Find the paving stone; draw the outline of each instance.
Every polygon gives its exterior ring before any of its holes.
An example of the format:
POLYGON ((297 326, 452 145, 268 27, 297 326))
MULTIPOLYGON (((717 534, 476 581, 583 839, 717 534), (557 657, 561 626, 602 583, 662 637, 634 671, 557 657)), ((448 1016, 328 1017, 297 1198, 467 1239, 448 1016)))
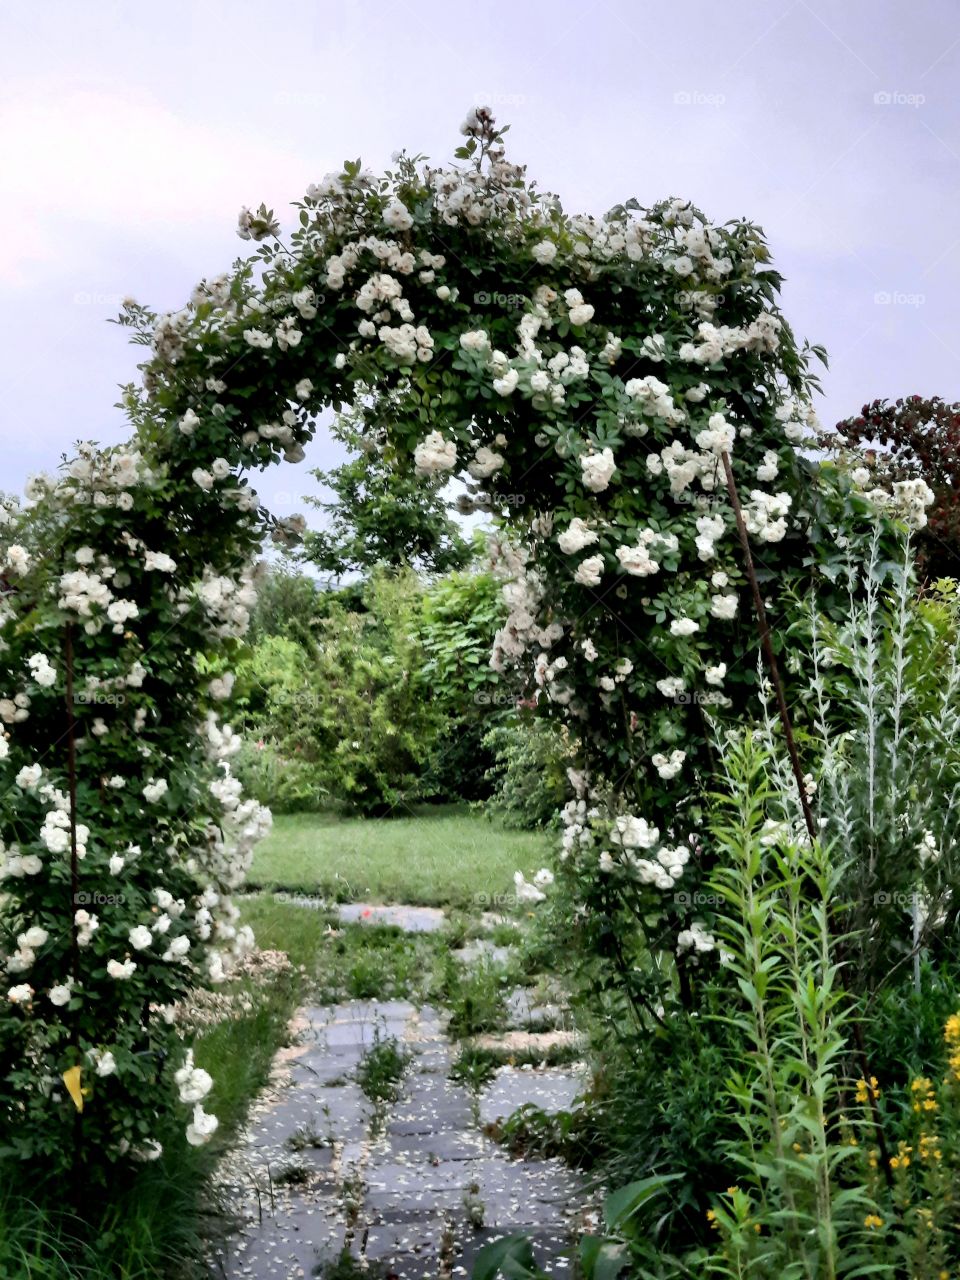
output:
POLYGON ((302 1011, 305 1021, 319 1029, 334 1023, 397 1021, 409 1019, 416 1014, 416 1007, 407 1000, 361 1000, 357 999, 326 1006, 308 1006, 302 1011))
POLYGON ((254 1231, 250 1229, 230 1243, 223 1264, 224 1273, 228 1280, 288 1280, 292 1277, 312 1276, 318 1264, 334 1260, 345 1246, 346 1226, 331 1217, 315 1212, 304 1212, 279 1222, 267 1222, 254 1231))
POLYGON ((487 939, 473 939, 463 946, 450 952, 458 962, 464 965, 475 965, 479 963, 485 963, 496 966, 504 966, 508 964, 515 954, 515 947, 498 945, 487 939))
POLYGON ((460 1127, 464 1123, 462 1111, 458 1108, 443 1114, 437 1114, 423 1109, 395 1116, 387 1121, 386 1133, 391 1136, 422 1136, 425 1140, 441 1133, 460 1127))
POLYGON ((507 1228, 533 1226, 562 1226, 577 1203, 579 1184, 572 1172, 549 1162, 514 1161, 501 1157, 478 1162, 472 1178, 479 1188, 478 1197, 485 1207, 484 1226, 507 1228))
POLYGON ((309 1049, 294 1061, 289 1069, 293 1086, 310 1089, 348 1082, 356 1070, 365 1051, 362 1045, 309 1049))
POLYGON ((463 1211, 463 1187, 451 1186, 445 1189, 429 1188, 418 1190, 408 1187, 367 1190, 363 1210, 379 1219, 387 1216, 398 1219, 405 1214, 419 1215, 423 1212, 463 1211))
POLYGON ((561 1006, 553 1003, 536 1004, 531 999, 531 992, 525 988, 515 988, 507 997, 507 1013, 510 1026, 525 1029, 551 1027, 563 1021, 565 1014, 561 1006))
POLYGON ((387 1132, 393 1134, 435 1133, 446 1129, 470 1127, 474 1114, 473 1098, 464 1090, 458 1089, 441 1076, 420 1075, 415 1078, 416 1084, 409 1094, 397 1103, 388 1118, 387 1132), (433 1087, 425 1087, 428 1081, 433 1087))
POLYGON ((431 1135, 394 1135, 389 1138, 388 1153, 401 1159, 417 1156, 427 1159, 438 1159, 444 1161, 462 1161, 474 1159, 485 1153, 489 1145, 476 1131, 445 1130, 431 1135))
POLYGON ((411 1070, 421 1074, 438 1074, 446 1076, 454 1061, 454 1056, 448 1048, 438 1047, 423 1050, 419 1052, 411 1070))
MULTIPOLYGON (((455 1217, 456 1206, 445 1213, 440 1213, 440 1206, 436 1204, 412 1204, 397 1206, 386 1205, 380 1208, 373 1207, 367 1202, 364 1207, 364 1215, 367 1225, 395 1224, 409 1224, 432 1223, 440 1216, 444 1221, 447 1216, 455 1217)), ((462 1201, 458 1207, 462 1212, 462 1201)))
POLYGON ((330 1049, 352 1046, 370 1049, 378 1040, 403 1037, 406 1025, 404 1020, 385 1020, 380 1022, 370 1021, 339 1021, 328 1024, 322 1031, 322 1042, 330 1049))
POLYGON ((418 1260, 437 1261, 444 1232, 445 1219, 443 1215, 432 1214, 419 1220, 407 1221, 387 1221, 369 1226, 358 1241, 363 1250, 363 1256, 371 1261, 394 1264, 401 1261, 411 1264, 413 1260, 409 1255, 413 1255, 418 1260))
POLYGON ((445 923, 445 914, 442 909, 403 905, 392 905, 388 906, 360 903, 338 905, 338 915, 342 923, 358 923, 366 925, 391 925, 410 933, 436 932, 443 928, 445 923))
POLYGON ((331 1087, 289 1088, 277 1106, 259 1117, 251 1128, 251 1135, 261 1142, 282 1145, 304 1130, 314 1134, 325 1141, 346 1140, 360 1137, 366 1132, 373 1108, 355 1083, 331 1087))
POLYGON ((531 1104, 551 1114, 572 1109, 579 1094, 583 1092, 586 1083, 581 1073, 573 1069, 560 1067, 528 1070, 506 1067, 501 1069, 488 1087, 481 1093, 479 1106, 481 1123, 486 1124, 508 1117, 523 1105, 531 1104))

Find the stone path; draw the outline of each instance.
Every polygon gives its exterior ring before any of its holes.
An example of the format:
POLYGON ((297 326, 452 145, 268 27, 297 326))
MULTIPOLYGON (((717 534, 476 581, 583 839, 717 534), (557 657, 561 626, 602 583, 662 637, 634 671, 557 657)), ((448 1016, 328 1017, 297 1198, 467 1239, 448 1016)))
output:
POLYGON ((583 1220, 584 1195, 578 1175, 557 1160, 512 1160, 479 1127, 531 1101, 545 1110, 569 1109, 582 1084, 573 1068, 501 1070, 479 1099, 447 1077, 454 1056, 438 1011, 403 1002, 356 1002, 302 1010, 300 1044, 282 1055, 280 1077, 251 1117, 243 1143, 226 1161, 221 1176, 245 1225, 218 1263, 228 1280, 287 1280, 318 1275, 346 1249, 375 1274, 405 1280, 467 1276, 482 1244, 525 1228, 545 1269, 561 1277, 570 1274, 569 1252, 583 1220), (401 1041, 411 1056, 398 1100, 378 1112, 353 1078, 362 1058, 378 1040, 391 1037, 401 1041))
POLYGON ((412 933, 435 932, 444 927, 446 916, 441 908, 403 905, 379 905, 360 903, 338 904, 337 911, 340 922, 373 925, 392 925, 412 933))

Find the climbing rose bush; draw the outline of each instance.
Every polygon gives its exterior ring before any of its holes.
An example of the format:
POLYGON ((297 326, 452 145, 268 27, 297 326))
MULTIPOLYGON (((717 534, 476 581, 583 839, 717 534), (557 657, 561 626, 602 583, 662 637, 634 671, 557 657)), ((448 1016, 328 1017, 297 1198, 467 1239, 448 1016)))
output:
MULTIPOLYGON (((836 519, 853 530, 877 509, 844 469, 819 470, 802 452, 816 431, 810 362, 821 350, 798 346, 775 301, 780 282, 759 229, 743 221, 717 226, 681 199, 643 209, 631 199, 600 218, 565 213, 557 197, 541 193, 505 154, 503 131, 482 107, 468 115, 454 165, 440 168, 402 152, 382 176, 351 162, 308 188, 289 238, 270 209, 242 210, 238 234, 261 248, 231 273, 201 283, 183 311, 162 318, 131 305, 125 319, 152 348, 143 394, 129 393, 132 413, 160 415, 168 438, 185 432, 203 457, 232 440, 244 465, 257 465, 280 449, 296 460, 319 412, 332 408, 370 450, 430 481, 456 475, 465 487, 461 508, 489 512, 502 531, 491 552, 510 613, 490 657, 495 670, 519 669, 544 714, 561 719, 578 756, 565 813, 564 880, 587 951, 609 957, 632 1001, 655 1009, 675 982, 670 964, 637 964, 638 957, 672 952, 688 1000, 688 971, 716 948, 696 900, 702 850, 700 794, 713 769, 713 724, 755 712, 757 639, 722 461, 729 456, 775 629, 784 623, 782 602, 815 565, 836 558, 836 519)), ((887 504, 888 515, 922 521, 926 487, 906 485, 887 504)), ((194 483, 213 494, 223 482, 207 464, 192 471, 194 483)))
MULTIPOLYGON (((3 962, 10 980, 0 1022, 0 1105, 18 1151, 59 1161, 75 1147, 115 1158, 151 1158, 166 1118, 178 1116, 191 1143, 208 1139, 215 1123, 202 1106, 208 1088, 162 1015, 190 986, 219 980, 250 942, 229 902, 267 815, 241 797, 228 765, 236 740, 215 709, 231 695, 231 676, 201 677, 197 655, 230 650, 246 627, 256 581, 250 566, 266 527, 281 542, 298 536, 303 522, 262 517, 246 473, 284 459, 300 461, 320 413, 331 407, 388 460, 425 478, 461 477, 464 509, 489 511, 503 531, 492 553, 510 612, 490 659, 496 670, 519 669, 543 712, 562 721, 577 759, 564 821, 563 880, 588 949, 612 958, 622 990, 650 1009, 669 996, 670 965, 635 963, 641 955, 673 956, 684 995, 692 967, 715 951, 715 938, 697 904, 703 814, 699 794, 712 766, 710 718, 741 716, 754 695, 756 642, 721 464, 729 453, 775 624, 782 592, 825 541, 824 498, 801 448, 812 426, 810 350, 799 349, 775 302, 779 281, 758 228, 740 222, 717 227, 684 201, 618 205, 602 219, 568 215, 509 161, 491 113, 481 108, 467 117, 457 165, 441 169, 402 153, 382 177, 353 164, 309 187, 287 240, 271 210, 242 211, 238 234, 261 247, 230 272, 200 283, 182 310, 162 317, 131 301, 121 318, 147 351, 141 384, 124 392, 136 439, 129 449, 83 450, 57 479, 34 482, 25 510, 7 502, 1 555, 6 581, 1 627, 3 962), (67 698, 67 648, 72 646, 74 698, 67 698), (70 741, 76 753, 76 801, 70 791, 70 741)), ((839 471, 827 487, 851 519, 872 508, 839 471)), ((913 518, 923 505, 904 489, 901 506, 913 518)))
MULTIPOLYGON (((198 438, 155 415, 147 395, 132 444, 108 450, 85 444, 57 476, 32 479, 25 504, 6 497, 0 504, 0 960, 6 981, 0 1008, 0 1115, 5 1153, 21 1160, 38 1159, 48 1171, 82 1162, 88 1177, 102 1176, 109 1162, 154 1160, 168 1132, 196 1146, 210 1141, 218 1120, 205 1106, 213 1080, 195 1065, 172 1020, 172 1008, 198 987, 222 982, 254 943, 230 897, 243 879, 255 841, 269 828, 270 812, 243 797, 229 764, 240 743, 219 710, 232 693, 233 675, 204 676, 197 658, 216 650, 227 658, 247 626, 256 591, 255 557, 266 529, 282 539, 289 530, 264 516, 239 469, 243 450, 228 430, 198 438)), ((260 465, 281 458, 279 447, 259 453, 260 465)))

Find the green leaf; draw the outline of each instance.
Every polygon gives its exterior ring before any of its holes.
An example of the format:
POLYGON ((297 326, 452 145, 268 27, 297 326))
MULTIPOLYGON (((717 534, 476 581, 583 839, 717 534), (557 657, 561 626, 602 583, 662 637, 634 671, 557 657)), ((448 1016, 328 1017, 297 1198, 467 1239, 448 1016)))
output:
POLYGON ((647 1202, 664 1191, 668 1184, 679 1179, 682 1175, 674 1175, 654 1176, 631 1183, 608 1196, 604 1205, 604 1218, 607 1228, 612 1231, 620 1228, 647 1202))
POLYGON ((492 1280, 501 1271, 507 1276, 537 1275, 536 1264, 531 1242, 525 1235, 514 1235, 485 1246, 480 1250, 473 1268, 471 1280, 492 1280))

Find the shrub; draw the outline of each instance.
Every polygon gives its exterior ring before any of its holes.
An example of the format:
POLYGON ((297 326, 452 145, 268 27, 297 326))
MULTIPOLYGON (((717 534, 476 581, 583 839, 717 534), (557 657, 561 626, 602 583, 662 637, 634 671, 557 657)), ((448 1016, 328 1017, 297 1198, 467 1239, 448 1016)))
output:
POLYGON ((853 462, 865 470, 864 482, 889 488, 897 483, 922 481, 931 489, 932 499, 925 527, 917 535, 923 571, 932 578, 960 573, 960 404, 945 402, 942 398, 913 395, 892 402, 881 398, 863 406, 860 413, 837 424, 835 438, 826 437, 827 446, 853 450, 853 462))
POLYGON ((318 811, 327 800, 328 794, 320 770, 316 764, 302 759, 294 748, 294 754, 284 754, 276 742, 267 740, 246 738, 235 760, 235 774, 248 794, 262 804, 269 804, 272 812, 283 814, 318 811))
POLYGON ((440 577, 425 589, 423 598, 422 635, 425 659, 424 677, 445 717, 444 729, 435 743, 428 765, 426 783, 437 798, 477 800, 490 793, 487 772, 494 761, 485 737, 491 723, 509 715, 517 695, 509 682, 490 669, 489 658, 495 634, 505 615, 498 583, 491 574, 467 570, 440 577))
POLYGON ((568 794, 567 768, 574 761, 574 753, 565 741, 566 734, 551 723, 520 716, 500 724, 488 731, 483 740, 485 747, 493 753, 494 762, 486 775, 493 785, 493 793, 484 805, 487 813, 502 820, 505 826, 522 829, 546 828, 559 825, 559 812, 568 794))
POLYGON ((265 787, 280 782, 278 809, 315 808, 320 801, 362 813, 380 813, 421 797, 429 788, 423 777, 427 761, 444 724, 441 712, 432 697, 419 630, 421 588, 414 573, 377 574, 363 587, 362 608, 350 608, 332 595, 326 599, 324 613, 316 620, 315 637, 300 642, 284 636, 268 636, 238 664, 238 684, 249 729, 266 741, 259 758, 248 748, 241 766, 253 784, 265 787), (273 773, 289 768, 289 778, 281 779, 273 773))

